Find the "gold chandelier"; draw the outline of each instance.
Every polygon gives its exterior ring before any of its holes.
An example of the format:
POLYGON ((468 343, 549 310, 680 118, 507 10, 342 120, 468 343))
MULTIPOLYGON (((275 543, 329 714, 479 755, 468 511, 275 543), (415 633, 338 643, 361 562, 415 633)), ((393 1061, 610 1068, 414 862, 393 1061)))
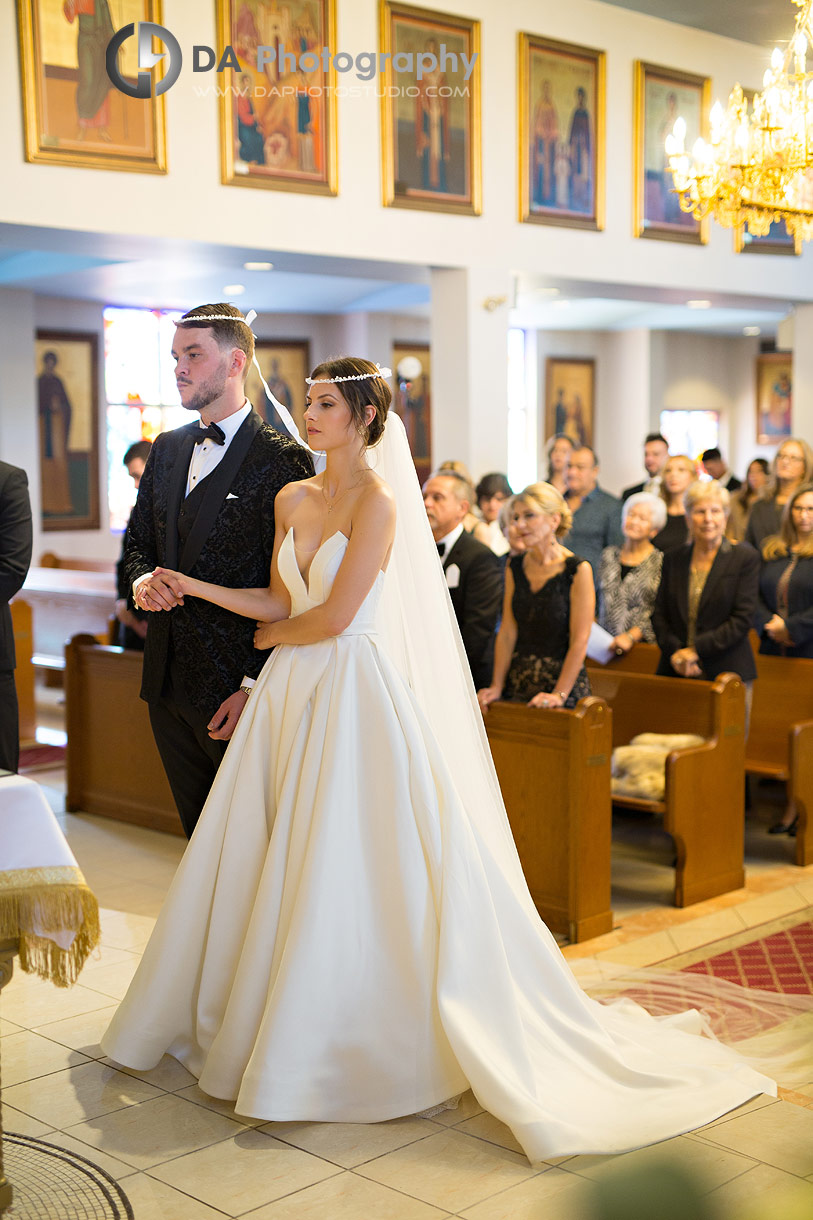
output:
POLYGON ((799 252, 802 242, 813 239, 813 73, 806 70, 807 47, 813 46, 811 15, 813 0, 792 0, 799 10, 794 33, 784 54, 778 47, 773 51, 770 68, 765 71, 762 91, 754 96, 751 109, 739 83, 732 91, 725 111, 718 100, 710 113, 710 142, 698 138, 689 154, 685 149, 686 123, 679 117, 666 141, 666 151, 681 209, 701 220, 710 213, 724 227, 739 228, 745 225, 753 236, 767 236, 772 222, 783 221, 799 252))

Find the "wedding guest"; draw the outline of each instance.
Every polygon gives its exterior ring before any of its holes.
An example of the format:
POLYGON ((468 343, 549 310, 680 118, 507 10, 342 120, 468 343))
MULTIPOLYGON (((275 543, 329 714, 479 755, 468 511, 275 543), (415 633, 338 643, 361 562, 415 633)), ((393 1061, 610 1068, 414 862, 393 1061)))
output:
POLYGON ((813 657, 813 484, 805 484, 795 490, 785 506, 779 534, 767 537, 761 546, 762 562, 760 576, 760 592, 757 622, 761 638, 759 652, 771 655, 813 657))
POLYGON ((647 479, 642 482, 624 489, 621 496, 622 502, 633 495, 642 492, 654 494, 660 493, 662 472, 668 456, 668 443, 665 437, 659 433, 651 433, 646 436, 644 444, 644 464, 647 474, 647 479))
POLYGON ((503 579, 502 566, 493 551, 466 531, 464 523, 473 499, 472 490, 459 475, 447 470, 431 476, 423 488, 424 507, 442 563, 447 584, 474 682, 476 687, 483 686, 490 676, 493 662, 494 638, 502 599, 503 579))
MULTIPOLYGON (((116 566, 117 596, 115 607, 115 613, 118 624, 118 645, 128 650, 143 651, 147 630, 148 613, 130 606, 131 590, 125 567, 125 553, 129 520, 122 537, 121 553, 116 566)), ((151 448, 151 441, 139 441, 130 446, 125 453, 122 463, 128 471, 137 493, 151 448)))
POLYGON ((567 477, 567 470, 570 459, 575 449, 574 443, 566 433, 557 433, 550 440, 547 445, 548 468, 546 481, 564 496, 568 490, 567 477))
POLYGON ((652 539, 666 521, 666 506, 661 497, 639 491, 623 503, 622 520, 623 545, 605 548, 602 554, 599 575, 599 609, 598 620, 601 626, 613 636, 612 646, 618 655, 628 652, 640 641, 654 642, 655 638, 651 623, 651 616, 660 579, 663 554, 653 546, 652 539))
POLYGON ((9 601, 20 591, 29 569, 32 551, 32 518, 26 472, 0 460, 0 770, 16 772, 19 761, 19 723, 18 702, 14 674, 16 662, 13 629, 9 601))
POLYGON ((591 690, 584 662, 596 602, 590 564, 564 547, 560 540, 571 526, 570 512, 564 498, 550 484, 538 483, 529 486, 512 499, 510 512, 524 551, 511 557, 507 569, 502 619, 496 641, 492 683, 477 694, 483 712, 496 699, 523 702, 534 707, 572 707, 591 690))
POLYGON ((715 446, 707 449, 701 454, 701 461, 705 471, 711 478, 719 482, 731 493, 739 490, 742 486, 742 482, 735 476, 731 474, 719 448, 715 446))
POLYGON ((488 528, 490 549, 499 557, 508 553, 509 545, 499 521, 500 511, 503 505, 512 496, 512 490, 506 476, 497 472, 484 475, 475 490, 478 506, 484 522, 488 528))
POLYGON ((716 482, 695 481, 685 494, 685 506, 691 541, 664 554, 662 574, 651 622, 661 654, 656 673, 664 675, 711 679, 726 671, 738 674, 746 686, 746 726, 756 666, 748 635, 757 607, 759 575, 759 555, 747 544, 733 545, 724 537, 730 499, 729 493, 716 482))
POLYGON ((688 488, 696 478, 696 464, 686 455, 669 456, 663 470, 660 494, 666 505, 667 516, 666 523, 653 539, 653 545, 663 553, 686 544, 689 538, 689 532, 684 504, 684 496, 688 488))
POLYGON ((782 509, 796 489, 803 484, 813 482, 813 450, 805 440, 798 438, 789 438, 780 444, 773 462, 771 476, 757 501, 753 503, 746 531, 746 541, 759 550, 766 537, 779 533, 781 526, 782 509))
POLYGON ((582 446, 573 453, 568 468, 568 489, 566 501, 572 517, 572 524, 568 540, 569 546, 590 563, 596 583, 601 555, 604 548, 621 542, 620 514, 621 504, 619 499, 603 490, 598 484, 599 462, 594 450, 588 446, 582 446))
POLYGON ((738 542, 744 540, 751 508, 765 485, 769 476, 769 466, 767 460, 760 457, 752 460, 748 467, 745 480, 741 488, 731 496, 730 512, 726 535, 731 541, 738 542))
POLYGON ((471 534, 480 542, 487 546, 490 546, 490 535, 486 525, 475 510, 475 501, 472 491, 474 487, 474 481, 468 469, 464 463, 458 460, 444 460, 438 467, 436 473, 451 473, 459 477, 467 486, 469 493, 469 508, 463 522, 463 526, 466 532, 471 534))

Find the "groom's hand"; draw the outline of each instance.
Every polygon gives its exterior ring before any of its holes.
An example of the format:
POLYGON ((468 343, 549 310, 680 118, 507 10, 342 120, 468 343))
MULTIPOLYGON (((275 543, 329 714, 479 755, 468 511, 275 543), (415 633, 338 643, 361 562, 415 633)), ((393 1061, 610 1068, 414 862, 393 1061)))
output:
POLYGON ((228 697, 220 706, 207 727, 209 735, 213 740, 228 740, 233 733, 248 698, 248 694, 243 690, 239 690, 228 697))

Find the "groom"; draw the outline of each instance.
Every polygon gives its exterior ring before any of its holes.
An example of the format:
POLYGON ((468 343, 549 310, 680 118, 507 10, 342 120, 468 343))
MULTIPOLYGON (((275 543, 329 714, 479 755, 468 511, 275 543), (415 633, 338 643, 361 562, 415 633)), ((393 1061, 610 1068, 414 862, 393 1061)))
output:
POLYGON ((274 538, 274 498, 283 485, 314 474, 309 451, 265 423, 245 398, 244 383, 254 352, 254 336, 239 310, 227 303, 199 306, 185 314, 176 329, 173 355, 181 404, 201 419, 156 437, 144 471, 127 534, 124 563, 136 607, 152 612, 145 644, 141 697, 148 703, 153 732, 184 829, 191 836, 225 750, 253 684, 268 654, 253 650, 255 622, 193 597, 179 605, 167 582, 153 570, 161 566, 229 587, 263 587, 268 585, 274 538), (228 320, 212 320, 212 315, 228 315, 228 320))

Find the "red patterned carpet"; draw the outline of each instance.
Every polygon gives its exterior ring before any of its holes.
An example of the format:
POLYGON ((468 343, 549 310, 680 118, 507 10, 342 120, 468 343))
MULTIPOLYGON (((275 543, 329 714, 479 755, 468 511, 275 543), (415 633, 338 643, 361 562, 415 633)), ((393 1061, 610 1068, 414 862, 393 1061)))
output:
POLYGON ((686 973, 712 975, 746 987, 756 988, 786 994, 813 994, 813 923, 808 921, 727 950, 683 968, 686 973))
POLYGON ((65 746, 37 745, 22 748, 20 754, 19 772, 22 774, 65 767, 66 763, 66 750, 65 746))

